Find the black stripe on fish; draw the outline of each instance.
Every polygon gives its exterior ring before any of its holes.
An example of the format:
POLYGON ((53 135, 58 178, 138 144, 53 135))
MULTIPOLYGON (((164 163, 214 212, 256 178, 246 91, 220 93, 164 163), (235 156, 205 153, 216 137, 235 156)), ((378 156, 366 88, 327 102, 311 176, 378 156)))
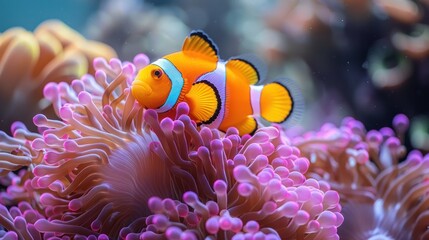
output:
POLYGON ((256 119, 254 117, 253 119, 255 122, 255 127, 254 129, 250 134, 252 137, 258 128, 258 123, 256 119))

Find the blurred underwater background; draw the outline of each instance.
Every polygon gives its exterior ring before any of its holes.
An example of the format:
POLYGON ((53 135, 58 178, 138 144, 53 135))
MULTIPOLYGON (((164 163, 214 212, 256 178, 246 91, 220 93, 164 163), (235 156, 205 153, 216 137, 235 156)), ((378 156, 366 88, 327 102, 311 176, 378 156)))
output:
POLYGON ((429 239, 429 0, 202 0, 95 0, 31 1, 0 1, 0 239, 175 239, 231 239, 320 239, 429 239), (273 127, 263 128, 254 135, 241 136, 234 129, 221 133, 215 129, 197 128, 187 117, 190 107, 178 104, 176 118, 159 121, 158 115, 137 105, 129 92, 130 83, 138 70, 154 60, 181 49, 184 40, 194 28, 207 33, 217 45, 222 59, 243 55, 250 56, 266 80, 291 79, 302 92, 306 104, 302 120, 282 130, 273 127))

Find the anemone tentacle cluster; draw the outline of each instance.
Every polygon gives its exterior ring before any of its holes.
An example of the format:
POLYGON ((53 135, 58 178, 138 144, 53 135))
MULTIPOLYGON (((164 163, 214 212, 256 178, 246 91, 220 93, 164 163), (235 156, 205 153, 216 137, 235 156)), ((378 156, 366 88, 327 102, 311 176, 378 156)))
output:
POLYGON ((7 188, 0 198, 0 222, 9 232, 0 232, 0 237, 7 238, 41 239, 46 238, 105 239, 109 238, 146 239, 338 239, 337 229, 343 221, 338 193, 325 181, 305 177, 310 163, 308 159, 301 156, 299 149, 290 145, 277 128, 271 127, 261 128, 252 136, 247 135, 240 137, 234 127, 223 133, 215 129, 198 128, 188 115, 189 107, 183 103, 178 105, 175 118, 160 119, 155 111, 142 109, 129 92, 129 87, 137 70, 149 63, 148 58, 141 54, 130 63, 113 59, 108 62, 100 58, 94 61, 95 74, 85 76, 72 82, 48 83, 44 89, 44 95, 52 103, 59 120, 49 118, 42 114, 36 115, 33 120, 40 133, 31 133, 19 122, 12 128, 14 136, 0 135, 7 141, 0 146, 3 178, 0 183, 7 188))
POLYGON ((420 151, 414 150, 407 154, 402 142, 410 121, 405 115, 399 114, 393 120, 393 129, 385 127, 379 130, 372 130, 367 132, 362 123, 352 118, 345 118, 340 128, 330 124, 325 124, 319 131, 306 133, 300 137, 294 139, 293 144, 301 150, 302 155, 308 157, 311 162, 306 176, 321 180, 327 181, 333 189, 339 192, 345 220, 339 231, 340 237, 346 239, 427 239, 429 235, 429 199, 428 195, 429 191, 427 179, 429 171, 429 155, 424 156, 420 151))

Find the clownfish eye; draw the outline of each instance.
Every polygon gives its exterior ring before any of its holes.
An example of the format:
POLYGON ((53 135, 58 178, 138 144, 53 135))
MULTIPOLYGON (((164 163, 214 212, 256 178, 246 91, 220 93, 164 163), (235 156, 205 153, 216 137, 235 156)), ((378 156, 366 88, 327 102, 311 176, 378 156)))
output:
POLYGON ((160 69, 156 69, 152 70, 152 74, 151 72, 153 78, 156 79, 160 79, 163 74, 162 70, 160 69))

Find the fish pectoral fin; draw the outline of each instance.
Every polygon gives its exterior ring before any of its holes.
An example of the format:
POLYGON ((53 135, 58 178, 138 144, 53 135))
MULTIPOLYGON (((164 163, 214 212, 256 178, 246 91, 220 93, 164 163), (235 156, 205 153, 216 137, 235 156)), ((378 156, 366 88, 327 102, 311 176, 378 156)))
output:
POLYGON ((238 58, 232 58, 228 60, 226 64, 226 68, 229 69, 236 74, 240 75, 249 82, 250 85, 256 84, 260 79, 260 75, 257 69, 253 64, 246 60, 238 58))
POLYGON ((246 119, 235 126, 238 130, 240 135, 250 134, 253 135, 257 129, 258 128, 258 124, 256 119, 254 117, 250 116, 249 115, 246 119))
POLYGON ((219 60, 218 49, 215 43, 202 31, 192 31, 191 33, 185 40, 182 47, 182 50, 185 54, 192 55, 209 60, 210 61, 216 62, 219 60))
POLYGON ((190 108, 190 114, 191 118, 196 119, 198 123, 207 124, 211 123, 216 118, 219 113, 221 105, 221 102, 219 94, 214 85, 207 81, 203 80, 193 84, 189 93, 185 95, 185 100, 188 104, 190 108))

